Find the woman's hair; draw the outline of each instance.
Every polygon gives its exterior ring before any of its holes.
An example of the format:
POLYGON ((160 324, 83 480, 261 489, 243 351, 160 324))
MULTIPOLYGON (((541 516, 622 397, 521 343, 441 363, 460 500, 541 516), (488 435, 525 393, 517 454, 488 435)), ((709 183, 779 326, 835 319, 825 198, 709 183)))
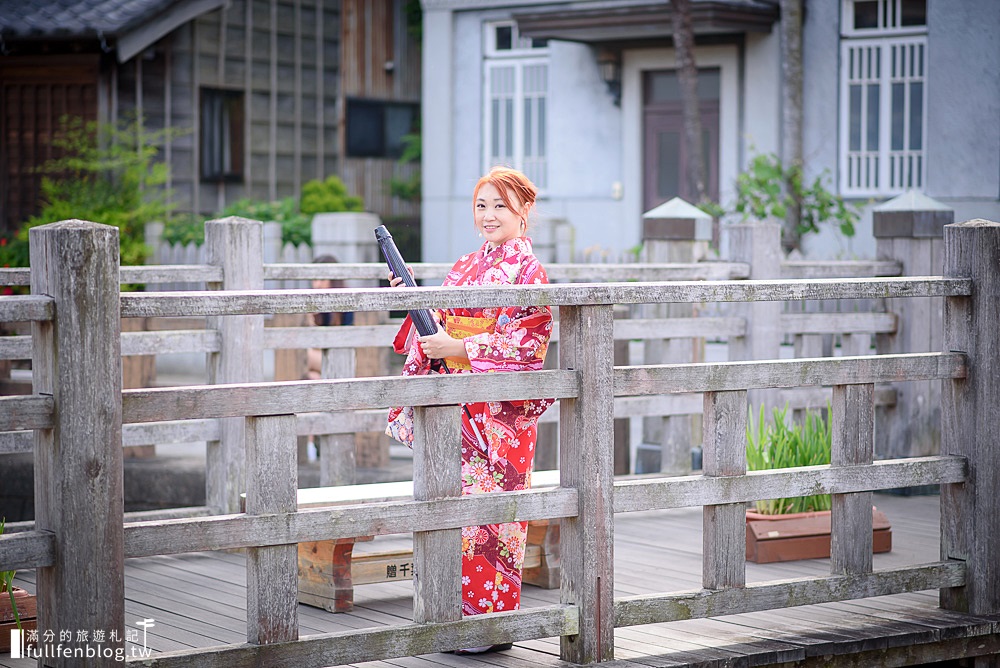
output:
POLYGON ((505 204, 510 210, 518 212, 526 205, 531 205, 535 203, 537 195, 537 188, 526 175, 519 171, 508 167, 496 166, 478 180, 473 193, 473 211, 475 212, 476 201, 480 189, 487 183, 492 184, 498 191, 505 204), (511 198, 512 194, 521 204, 516 204, 511 198))

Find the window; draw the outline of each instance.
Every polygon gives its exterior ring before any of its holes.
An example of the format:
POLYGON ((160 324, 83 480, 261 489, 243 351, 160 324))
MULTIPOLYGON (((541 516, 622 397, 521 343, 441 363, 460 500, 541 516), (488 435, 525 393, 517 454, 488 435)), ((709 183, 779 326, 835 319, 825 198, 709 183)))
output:
POLYGON ((925 182, 925 117, 927 52, 925 0, 844 0, 845 35, 842 40, 841 54, 840 173, 843 194, 858 196, 892 195, 908 189, 923 189, 925 182))
POLYGON ((401 156, 405 147, 404 140, 405 135, 418 131, 419 105, 415 103, 348 98, 347 102, 346 125, 346 153, 348 157, 397 158, 401 156))
POLYGON ((484 152, 487 169, 496 165, 509 165, 521 170, 541 189, 545 189, 547 181, 546 166, 547 100, 548 78, 547 41, 521 37, 512 22, 486 24, 486 59, 484 75, 485 87, 484 152))
POLYGON ((201 180, 206 181, 242 181, 244 160, 244 96, 242 92, 203 88, 201 92, 201 180))

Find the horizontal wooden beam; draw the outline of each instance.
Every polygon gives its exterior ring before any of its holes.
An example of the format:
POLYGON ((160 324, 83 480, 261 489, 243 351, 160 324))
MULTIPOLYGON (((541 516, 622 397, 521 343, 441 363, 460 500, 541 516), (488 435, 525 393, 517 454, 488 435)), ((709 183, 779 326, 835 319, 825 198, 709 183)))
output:
POLYGON ((698 590, 665 594, 642 595, 619 598, 615 600, 615 626, 620 627, 744 613, 788 607, 896 594, 915 591, 963 586, 966 580, 966 568, 964 562, 946 561, 877 571, 867 574, 841 575, 816 578, 812 577, 750 584, 745 587, 716 590, 698 590))
POLYGON ((792 334, 858 333, 890 333, 896 331, 897 323, 897 316, 893 313, 863 312, 855 313, 802 313, 796 314, 790 313, 782 314, 780 318, 780 328, 782 332, 792 334))
POLYGON ((749 472, 743 476, 709 477, 701 475, 642 480, 624 480, 615 482, 614 507, 616 513, 719 504, 742 503, 765 499, 806 496, 816 494, 857 492, 934 484, 962 483, 968 478, 968 466, 965 458, 952 456, 931 456, 892 460, 881 460, 865 466, 833 467, 828 465, 749 472))
POLYGON ((967 373, 967 359, 963 353, 917 353, 911 354, 792 359, 757 362, 732 362, 615 367, 615 396, 738 390, 742 389, 799 387, 965 378, 967 373))
POLYGON ((419 308, 529 306, 533 305, 568 306, 607 304, 677 303, 805 300, 810 299, 866 299, 898 297, 968 296, 973 284, 967 279, 932 277, 905 278, 833 279, 805 281, 697 281, 557 284, 510 286, 501 291, 489 286, 425 287, 408 289, 350 288, 324 290, 208 291, 125 293, 121 295, 122 317, 255 315, 259 314, 405 310, 419 308))
POLYGON ((384 377, 353 379, 279 382, 125 390, 123 394, 123 423, 129 423, 219 417, 257 416, 398 406, 446 405, 481 401, 518 400, 540 398, 565 398, 577 396, 579 384, 578 374, 572 371, 550 370, 499 374, 457 374, 448 376, 384 377))
POLYGON ((143 284, 156 283, 180 283, 221 282, 223 278, 223 268, 210 265, 148 265, 146 266, 121 266, 120 271, 120 282, 124 284, 133 283, 143 284))
POLYGON ((0 337, 0 360, 15 360, 30 359, 32 355, 32 344, 30 335, 22 335, 20 336, 6 336, 0 337))
POLYGON ((0 571, 8 570, 31 569, 51 566, 55 563, 56 535, 51 532, 29 530, 0 536, 0 571))
POLYGON ((14 396, 0 397, 0 431, 11 431, 41 429, 51 429, 54 425, 54 402, 52 396, 42 395, 18 395, 14 396))
POLYGON ((54 301, 51 297, 34 295, 0 296, 0 322, 49 321, 53 319, 54 313, 54 301))
POLYGON ((270 546, 321 540, 457 528, 467 526, 576 516, 578 500, 577 491, 568 487, 466 496, 426 501, 403 501, 346 505, 288 513, 253 515, 240 514, 125 524, 125 558, 233 548, 270 546))
MULTIPOLYGON (((550 281, 619 281, 630 280, 653 281, 682 280, 734 280, 749 277, 749 265, 745 263, 713 262, 691 263, 630 263, 608 264, 572 263, 548 263, 545 268, 550 281)), ((357 279, 382 280, 386 278, 387 270, 383 263, 289 264, 264 264, 264 279, 269 280, 357 279)), ((407 266, 413 269, 415 278, 419 280, 443 279, 453 265, 444 263, 413 263, 407 266)))
POLYGON ((230 668, 234 666, 294 666, 298 668, 317 668, 441 652, 460 648, 575 634, 579 632, 579 607, 566 605, 553 605, 534 608, 465 617, 461 621, 419 624, 414 623, 307 636, 302 636, 298 641, 263 645, 242 644, 161 652, 144 659, 129 659, 129 665, 157 668, 230 668))
POLYGON ((10 431, 8 432, 0 432, 0 455, 33 452, 34 444, 34 431, 10 431))
POLYGON ((221 337, 218 331, 212 330, 168 330, 164 331, 134 332, 123 332, 121 336, 121 352, 122 356, 167 354, 170 353, 203 353, 218 352, 221 347, 221 337))
POLYGON ((784 261, 781 266, 781 277, 785 279, 814 279, 883 276, 898 276, 902 274, 902 264, 895 260, 861 260, 859 261, 784 261))

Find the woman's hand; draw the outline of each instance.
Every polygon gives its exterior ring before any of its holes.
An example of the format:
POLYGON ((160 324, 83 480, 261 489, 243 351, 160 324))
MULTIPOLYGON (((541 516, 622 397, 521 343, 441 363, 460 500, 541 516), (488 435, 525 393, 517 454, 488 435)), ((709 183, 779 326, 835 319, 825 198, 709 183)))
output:
POLYGON ((437 333, 427 336, 418 337, 418 341, 424 353, 428 358, 437 359, 451 357, 467 358, 467 353, 464 344, 464 340, 452 338, 444 329, 439 328, 437 333))
MULTIPOLYGON (((395 276, 393 272, 389 269, 388 276, 388 280, 391 287, 395 288, 402 284, 404 278, 395 276)), ((413 275, 413 271, 411 267, 407 266, 407 269, 412 279, 413 275)))

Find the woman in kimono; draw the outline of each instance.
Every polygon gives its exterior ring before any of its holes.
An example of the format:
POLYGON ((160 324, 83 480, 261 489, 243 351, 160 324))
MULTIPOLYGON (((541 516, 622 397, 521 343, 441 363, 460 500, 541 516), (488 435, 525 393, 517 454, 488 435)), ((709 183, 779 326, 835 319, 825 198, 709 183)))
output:
MULTIPOLYGON (((433 335, 420 337, 408 318, 394 340, 395 352, 407 355, 402 374, 413 375, 444 372, 437 361, 442 359, 452 373, 479 373, 542 369, 552 326, 550 307, 504 307, 438 310, 437 314, 441 329, 433 335)), ((537 189, 521 171, 497 167, 481 178, 473 189, 474 224, 485 241, 477 251, 460 257, 444 280, 444 286, 546 284, 548 279, 526 235, 529 213, 535 202, 537 189)), ((468 403, 462 417, 462 494, 529 489, 537 432, 537 419, 553 400, 538 400, 468 403)), ((463 615, 472 615, 519 609, 527 521, 462 528, 463 615)), ((387 434, 412 447, 412 408, 391 409, 387 434)), ((457 651, 462 654, 510 649, 510 643, 457 651)), ((390 283, 396 287, 402 280, 390 274, 390 283)))

